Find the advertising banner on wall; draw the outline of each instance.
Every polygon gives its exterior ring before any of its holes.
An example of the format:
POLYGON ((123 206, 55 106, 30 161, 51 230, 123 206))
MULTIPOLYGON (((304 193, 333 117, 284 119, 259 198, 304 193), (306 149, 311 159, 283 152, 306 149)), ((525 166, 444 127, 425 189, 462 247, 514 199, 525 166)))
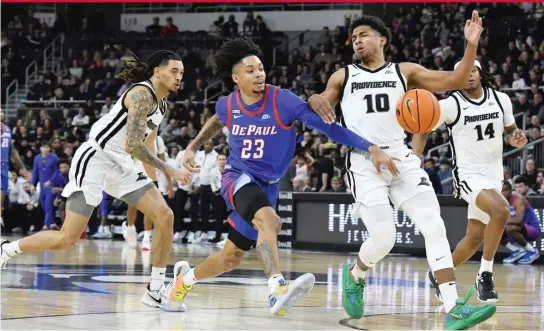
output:
MULTIPOLYGON (((293 230, 292 244, 294 248, 319 248, 325 250, 335 249, 335 247, 348 247, 354 251, 358 251, 360 244, 370 236, 362 221, 353 217, 352 196, 348 194, 301 193, 292 193, 292 208, 293 230)), ((452 250, 465 235, 467 222, 467 205, 463 200, 455 199, 450 196, 439 196, 442 217, 445 223, 450 246, 452 250)), ((411 219, 403 212, 392 206, 393 220, 397 229, 396 243, 395 247, 396 251, 419 251, 424 254, 425 245, 424 237, 411 219)), ((541 224, 541 228, 544 229, 544 198, 529 198, 541 224)), ((544 253, 544 232, 542 237, 532 244, 544 253)), ((506 248, 501 248, 501 252, 506 252, 506 248)))

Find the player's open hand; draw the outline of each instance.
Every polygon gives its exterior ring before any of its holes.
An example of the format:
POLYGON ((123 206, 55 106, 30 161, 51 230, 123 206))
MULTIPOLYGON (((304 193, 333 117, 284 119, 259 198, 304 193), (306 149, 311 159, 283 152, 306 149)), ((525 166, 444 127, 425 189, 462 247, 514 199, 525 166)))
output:
POLYGON ((477 45, 481 34, 483 30, 482 23, 482 19, 476 10, 473 10, 471 19, 466 21, 466 26, 465 24, 464 32, 465 38, 469 44, 477 45))
POLYGON ((518 148, 523 146, 526 145, 528 141, 523 130, 522 130, 518 128, 512 133, 514 134, 509 135, 509 139, 508 143, 512 146, 518 148))
POLYGON ((398 176, 400 173, 398 169, 395 164, 395 161, 401 161, 398 158, 392 157, 387 154, 378 146, 374 145, 374 146, 370 147, 369 152, 371 153, 372 161, 376 169, 378 175, 381 175, 381 165, 385 166, 393 176, 398 176))
POLYGON ((184 151, 183 163, 182 164, 185 169, 192 173, 199 173, 200 171, 200 166, 198 165, 194 162, 195 153, 192 149, 188 148, 184 151))
POLYGON ((173 179, 177 181, 183 183, 181 184, 186 185, 191 182, 192 177, 192 173, 191 173, 185 169, 181 169, 175 168, 169 174, 173 179))
POLYGON ((318 94, 314 94, 308 99, 308 103, 311 109, 322 118, 323 121, 328 124, 331 124, 335 122, 335 112, 326 98, 318 94))

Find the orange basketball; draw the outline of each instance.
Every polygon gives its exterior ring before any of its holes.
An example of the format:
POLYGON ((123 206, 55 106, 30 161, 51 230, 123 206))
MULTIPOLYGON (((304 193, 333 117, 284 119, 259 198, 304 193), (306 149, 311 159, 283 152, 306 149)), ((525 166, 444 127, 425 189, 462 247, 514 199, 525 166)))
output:
POLYGON ((440 106, 438 100, 431 92, 421 89, 414 89, 406 92, 397 104, 396 114, 398 123, 406 131, 412 133, 426 133, 431 132, 440 119, 440 106))

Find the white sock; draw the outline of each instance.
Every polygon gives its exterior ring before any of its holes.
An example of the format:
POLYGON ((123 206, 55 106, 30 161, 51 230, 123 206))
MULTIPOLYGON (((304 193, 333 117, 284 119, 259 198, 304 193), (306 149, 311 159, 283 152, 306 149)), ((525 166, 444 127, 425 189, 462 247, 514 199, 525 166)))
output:
POLYGON ((106 232, 104 230, 104 226, 100 225, 97 232, 100 233, 106 232))
POLYGON ((355 263, 350 272, 356 282, 358 282, 359 279, 366 279, 366 272, 368 271, 365 271, 359 268, 359 266, 355 263))
POLYGON ((19 247, 19 240, 13 242, 7 243, 3 245, 2 246, 3 251, 6 252, 7 255, 11 257, 15 256, 23 252, 21 250, 19 247))
POLYGON ((150 241, 151 235, 151 231, 144 231, 144 235, 143 240, 145 240, 150 241))
POLYGON ((136 231, 135 225, 129 225, 128 227, 132 230, 136 231))
POLYGON ((439 285, 439 288, 442 298, 444 304, 445 312, 448 313, 455 307, 457 298, 458 298, 456 286, 456 284, 454 281, 450 281, 439 285))
POLYGON ((272 276, 268 279, 269 291, 271 295, 275 290, 277 286, 280 286, 285 284, 285 281, 282 275, 283 274, 278 274, 272 276))
POLYGON ((194 268, 191 268, 188 272, 187 271, 183 277, 183 282, 185 286, 189 286, 193 285, 198 282, 198 281, 194 275, 194 268))
POLYGON ((150 285, 149 287, 151 291, 156 291, 160 289, 164 284, 166 269, 167 268, 164 268, 152 267, 151 280, 150 285))
POLYGON ((493 265, 493 260, 489 261, 485 260, 482 256, 480 269, 479 271, 479 275, 486 271, 492 273, 493 265))
POLYGON ((517 244, 513 244, 509 242, 506 245, 507 248, 513 252, 516 251, 520 250, 523 248, 519 245, 517 244))
POLYGON ((535 248, 529 243, 527 243, 527 244, 524 248, 526 251, 533 252, 535 251, 535 248))

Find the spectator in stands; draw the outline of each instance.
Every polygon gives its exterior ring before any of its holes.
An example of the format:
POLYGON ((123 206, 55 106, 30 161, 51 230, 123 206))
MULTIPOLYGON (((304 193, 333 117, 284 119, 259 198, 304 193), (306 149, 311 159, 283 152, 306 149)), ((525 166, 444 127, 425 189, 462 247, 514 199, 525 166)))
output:
POLYGON ((159 37, 161 33, 162 30, 162 26, 158 23, 160 22, 159 17, 154 17, 153 19, 153 23, 147 26, 146 29, 146 33, 147 33, 149 37, 159 37))
POLYGON ((314 160, 309 153, 306 152, 305 155, 300 155, 296 156, 296 176, 304 177, 308 177, 310 176, 310 172, 311 166, 314 162, 314 160))
POLYGON ((33 162, 31 183, 35 187, 39 180, 40 188, 40 203, 45 215, 43 230, 53 229, 54 230, 58 230, 58 228, 54 223, 53 203, 52 196, 50 194, 50 186, 46 187, 46 183, 52 179, 57 170, 59 159, 57 155, 53 153, 50 153, 51 148, 48 142, 44 141, 41 145, 40 150, 40 154, 36 155, 33 162))
POLYGON ((309 185, 310 181, 309 177, 299 176, 295 176, 293 179, 293 187, 294 191, 299 192, 313 192, 313 188, 309 185))
POLYGON ((544 183, 544 171, 539 171, 537 175, 536 183, 534 187, 533 186, 534 191, 540 191, 541 188, 544 183))
POLYGON ((179 32, 179 30, 177 26, 173 23, 173 21, 172 17, 168 17, 166 21, 168 21, 166 25, 162 27, 161 32, 161 37, 164 38, 168 38, 176 36, 179 32))
POLYGON ((448 158, 442 156, 439 160, 439 169, 437 173, 438 176, 440 181, 442 182, 452 177, 452 171, 451 164, 448 158))
POLYGON ((101 117, 105 115, 110 111, 113 106, 113 105, 112 101, 110 97, 106 97, 105 100, 105 102, 101 109, 100 116, 101 117))
POLYGON ((514 181, 515 187, 516 192, 524 196, 532 196, 536 195, 536 192, 529 186, 529 182, 527 178, 523 175, 517 177, 514 181))
POLYGON ((344 186, 342 184, 340 177, 336 176, 334 176, 331 181, 331 189, 327 191, 329 192, 338 193, 346 192, 346 190, 344 186))
POLYGON ((72 121, 72 125, 77 126, 85 127, 89 126, 90 122, 90 120, 89 116, 85 114, 85 110, 83 108, 79 108, 78 110, 78 114, 75 116, 74 117, 72 121))
POLYGON ((254 15, 253 11, 249 11, 246 15, 246 18, 244 19, 243 26, 242 24, 244 34, 249 35, 253 35, 253 33, 257 24, 257 22, 255 18, 254 19, 254 15))
POLYGON ((200 217, 202 224, 202 235, 198 238, 194 239, 198 241, 207 240, 207 233, 213 230, 209 220, 210 220, 210 209, 214 194, 213 193, 211 184, 213 177, 214 169, 219 166, 217 160, 218 154, 214 149, 214 142, 210 139, 204 143, 203 150, 196 152, 195 159, 196 164, 200 165, 200 172, 194 176, 196 184, 200 201, 200 217))
POLYGON ((325 192, 331 189, 331 181, 334 175, 334 163, 332 159, 332 153, 337 148, 336 144, 332 143, 326 143, 323 148, 323 157, 316 162, 315 167, 317 175, 317 182, 316 187, 319 192, 325 192))
POLYGON ((434 158, 429 158, 425 160, 424 161, 424 169, 427 173, 431 182, 432 183, 426 183, 426 179, 422 179, 422 181, 421 185, 432 185, 434 190, 436 194, 442 194, 443 190, 442 186, 441 181, 437 173, 436 162, 434 158))
POLYGON ((230 38, 235 37, 238 35, 238 28, 239 24, 235 21, 235 16, 231 14, 229 17, 228 21, 222 26, 223 30, 222 35, 224 37, 230 38))
POLYGON ((534 126, 533 126, 529 128, 529 142, 531 142, 540 139, 541 135, 541 131, 540 127, 534 126))
POLYGON ((539 116, 544 114, 544 105, 543 98, 541 93, 535 93, 533 97, 533 103, 530 107, 528 113, 528 117, 530 118, 533 116, 539 116))
POLYGON ((535 186, 537 179, 537 168, 534 160, 532 159, 527 159, 525 167, 525 171, 523 174, 527 181, 527 186, 531 187, 535 186))

